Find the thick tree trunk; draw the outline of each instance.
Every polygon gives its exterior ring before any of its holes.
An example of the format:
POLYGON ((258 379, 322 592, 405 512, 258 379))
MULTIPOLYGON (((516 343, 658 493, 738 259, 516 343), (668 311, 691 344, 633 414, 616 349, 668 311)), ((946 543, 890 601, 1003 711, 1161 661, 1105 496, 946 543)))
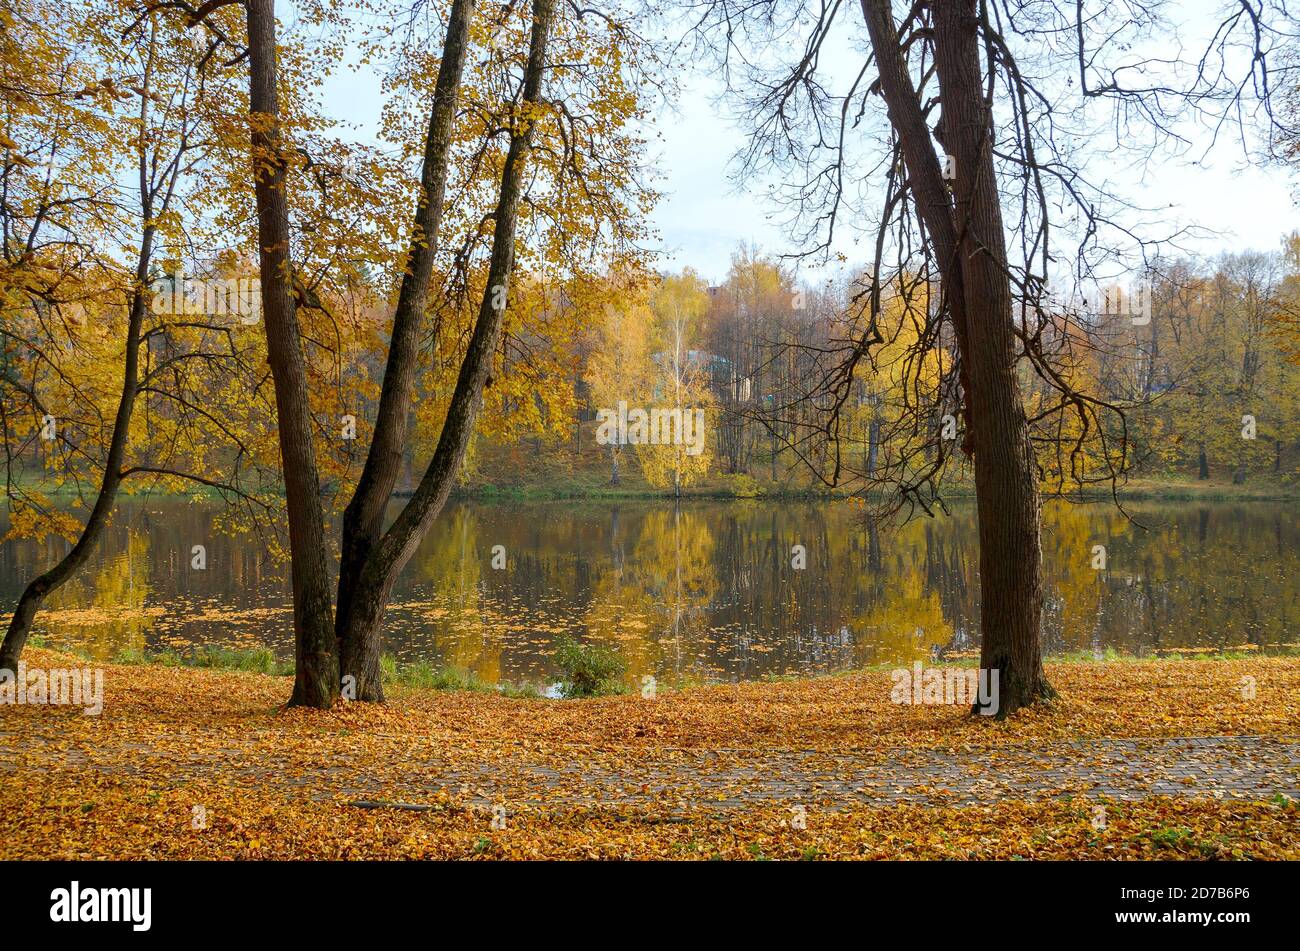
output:
POLYGON ((1053 694, 1042 667, 1040 631, 1042 611, 1040 509, 1034 459, 1016 377, 1010 286, 1006 270, 1005 240, 992 158, 992 119, 983 94, 975 0, 949 0, 933 5, 935 61, 940 85, 943 145, 956 161, 953 204, 949 202, 921 109, 900 51, 888 0, 861 0, 891 121, 900 139, 913 191, 934 243, 957 336, 968 429, 966 447, 973 453, 980 538, 982 668, 999 671, 999 717, 1053 694))
POLYGON ((944 141, 956 159, 954 220, 959 232, 958 260, 962 269, 969 343, 974 459, 980 539, 982 669, 999 671, 999 716, 1053 695, 1042 668, 1040 628, 1043 602, 1041 573, 1040 506, 1035 461, 1016 373, 1011 290, 1008 274, 1004 231, 992 154, 992 116, 983 92, 975 0, 952 0, 934 5, 935 63, 939 79, 944 141))
POLYGON ((1198 448, 1198 480, 1208 480, 1210 475, 1206 448, 1204 444, 1200 444, 1198 448))
POLYGON ((524 76, 523 115, 515 120, 503 169, 488 276, 475 326, 432 460, 407 505, 376 544, 355 584, 344 638, 351 646, 350 672, 356 676, 357 700, 383 702, 380 668, 380 629, 393 584, 442 508, 452 488, 473 430, 499 341, 505 306, 496 306, 508 297, 519 204, 524 188, 525 167, 532 143, 535 111, 540 102, 546 47, 556 0, 533 0, 529 54, 524 76))
POLYGON ((335 627, 340 643, 342 674, 360 678, 363 652, 347 634, 356 584, 382 532, 384 516, 405 456, 418 358, 448 174, 448 158, 474 0, 453 0, 431 109, 422 170, 422 187, 417 202, 405 269, 399 293, 373 438, 358 485, 344 514, 335 627))
MULTIPOLYGON (((121 480, 132 414, 139 387, 139 348, 143 323, 147 309, 146 290, 155 231, 153 224, 144 228, 135 277, 135 286, 130 298, 122 388, 99 491, 94 506, 76 542, 60 561, 28 584, 20 597, 0 648, 0 668, 14 671, 28 639, 34 618, 45 598, 69 579, 87 560, 102 534, 115 503, 121 480)), ((145 219, 150 217, 146 201, 145 219)))
POLYGON ((274 0, 246 0, 250 75, 250 109, 262 303, 269 362, 275 389, 279 440, 288 512, 295 633, 295 682, 290 704, 328 708, 338 699, 340 682, 320 484, 314 448, 307 375, 295 305, 289 283, 291 276, 289 218, 285 187, 285 166, 280 150, 274 0))

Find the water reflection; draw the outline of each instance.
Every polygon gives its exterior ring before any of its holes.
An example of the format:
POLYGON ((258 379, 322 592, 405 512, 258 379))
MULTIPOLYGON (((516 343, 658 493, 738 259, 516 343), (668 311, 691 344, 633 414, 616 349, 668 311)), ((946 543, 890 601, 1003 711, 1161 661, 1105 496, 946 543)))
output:
MULTIPOLYGON (((387 623, 388 650, 404 660, 427 659, 468 669, 487 680, 540 681, 548 678, 550 645, 563 633, 608 643, 626 657, 632 682, 649 673, 668 683, 750 679, 772 674, 833 670, 959 654, 978 649, 978 583, 973 511, 962 506, 947 518, 876 527, 850 506, 745 502, 671 504, 627 503, 454 504, 445 512, 401 579, 387 623), (506 547, 507 568, 492 569, 494 545, 506 547), (806 569, 791 567, 796 544, 807 549, 806 569)), ((1043 541, 1047 578, 1046 635, 1049 652, 1116 650, 1127 653, 1252 645, 1269 650, 1290 649, 1300 596, 1295 508, 1284 503, 1181 504, 1135 506, 1143 531, 1109 506, 1048 506, 1043 541), (1107 546, 1107 570, 1091 569, 1092 545, 1107 546)), ((286 573, 254 539, 222 537, 214 527, 218 506, 168 500, 127 504, 89 569, 51 598, 36 633, 108 657, 123 649, 269 645, 289 657, 292 627, 286 573), (191 568, 192 545, 207 545, 208 569, 191 568)), ((15 540, 0 546, 0 600, 11 609, 24 582, 66 549, 62 541, 15 540)))

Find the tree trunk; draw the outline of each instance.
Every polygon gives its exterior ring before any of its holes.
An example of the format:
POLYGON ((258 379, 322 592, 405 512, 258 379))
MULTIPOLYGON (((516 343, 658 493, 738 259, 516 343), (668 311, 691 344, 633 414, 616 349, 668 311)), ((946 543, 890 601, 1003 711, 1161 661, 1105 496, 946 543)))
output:
MULTIPOLYGON (((139 345, 147 306, 145 293, 156 227, 149 223, 144 229, 135 275, 135 286, 130 298, 122 388, 99 491, 93 508, 76 542, 60 561, 28 584, 20 597, 0 648, 0 669, 16 671, 18 662, 29 636, 34 618, 45 598, 69 579, 86 561, 102 534, 114 505, 120 485, 134 403, 139 389, 139 345)), ((151 218, 146 198, 145 219, 151 218)))
POLYGON ((1208 458, 1205 445, 1201 443, 1198 447, 1198 480, 1208 480, 1210 475, 1208 463, 1208 458))
POLYGON ((418 201, 391 336, 374 433, 359 482, 344 513, 335 628, 340 642, 341 672, 360 679, 363 653, 347 634, 356 583, 382 532, 384 516, 405 456, 418 358, 448 174, 448 158, 474 0, 453 0, 431 109, 422 170, 422 188, 418 201))
POLYGON ((308 395, 308 382, 296 311, 289 283, 291 276, 289 219, 285 188, 285 164, 280 150, 274 0, 246 0, 250 75, 251 138, 258 231, 260 282, 269 362, 275 389, 278 431, 288 512, 295 633, 295 683, 289 704, 328 708, 338 699, 340 685, 321 494, 313 440, 313 425, 308 395))
POLYGON ((981 668, 999 671, 998 717, 1004 717, 1023 706, 1054 695, 1042 668, 1040 632, 1042 611, 1040 509, 1034 458, 1016 377, 1011 291, 1006 269, 1005 239, 992 157, 992 118, 983 93, 975 0, 951 0, 933 5, 935 60, 940 86, 943 145, 955 159, 954 206, 950 204, 917 97, 900 50, 888 0, 861 0, 891 121, 899 137, 917 203, 934 243, 957 336, 968 425, 967 446, 974 458, 980 541, 981 622, 981 668))
POLYGON ((380 668, 380 626, 395 581, 445 503, 453 485, 473 430, 500 336, 505 307, 494 306, 507 297, 512 269, 518 207, 524 188, 524 174, 533 136, 535 110, 540 103, 546 46, 556 0, 533 0, 529 54, 524 76, 523 117, 515 117, 503 170, 488 275, 475 326, 432 460, 409 501, 390 528, 379 539, 356 582, 344 637, 352 652, 349 672, 356 675, 357 700, 383 702, 380 668))
POLYGON ((982 669, 1000 671, 999 717, 1053 694, 1042 667, 1040 630, 1043 600, 1041 576, 1040 505, 1034 457, 1016 374, 1011 292, 1002 218, 992 155, 992 116, 983 92, 975 0, 954 0, 934 5, 936 71, 939 77, 944 139, 957 161, 954 219, 959 229, 958 259, 962 273, 969 346, 974 457, 980 542, 982 669))
POLYGON ((1158 320, 1153 318, 1150 322, 1150 349, 1143 381, 1143 400, 1150 399, 1154 391, 1156 379, 1157 365, 1160 353, 1159 349, 1158 320))
MULTIPOLYGON (((179 164, 174 165, 165 190, 161 183, 167 176, 155 184, 149 174, 145 145, 141 143, 139 153, 140 212, 143 224, 133 287, 127 299, 128 321, 124 354, 123 382, 100 487, 94 506, 76 542, 60 561, 29 583, 21 595, 0 648, 0 669, 15 670, 30 633, 34 618, 45 598, 69 579, 86 561, 104 531, 124 475, 124 464, 134 406, 140 387, 139 354, 145 316, 148 308, 146 294, 156 235, 155 198, 162 197, 157 211, 168 211, 179 173, 179 164)), ((142 95, 140 108, 141 124, 146 125, 151 99, 142 95)), ((152 51, 143 79, 146 89, 150 85, 152 51)))

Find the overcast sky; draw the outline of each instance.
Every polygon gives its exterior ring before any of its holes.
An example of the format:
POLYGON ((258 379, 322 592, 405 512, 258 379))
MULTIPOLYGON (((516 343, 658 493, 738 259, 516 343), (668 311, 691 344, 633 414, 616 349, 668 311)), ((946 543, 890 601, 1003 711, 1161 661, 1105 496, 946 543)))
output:
MULTIPOLYGON (((664 196, 653 217, 673 270, 689 264, 716 282, 725 276, 732 253, 740 242, 754 242, 767 252, 793 250, 778 222, 768 220, 773 210, 759 195, 737 190, 727 176, 729 160, 743 142, 743 132, 725 118, 705 96, 691 96, 680 105, 680 114, 661 124, 662 139, 655 151, 664 174, 664 196)), ((1135 174, 1126 181, 1129 197, 1147 207, 1168 207, 1168 217, 1225 233, 1223 239, 1207 238, 1189 243, 1200 253, 1212 254, 1223 248, 1275 249, 1282 235, 1300 227, 1300 217, 1293 199, 1295 180, 1277 166, 1253 166, 1245 161, 1241 149, 1229 142, 1214 152, 1213 164, 1191 167, 1181 163, 1165 163, 1143 182, 1135 174)), ((845 248, 851 259, 861 262, 868 255, 845 248)))
MULTIPOLYGON (((714 283, 724 279, 732 254, 741 243, 755 243, 762 251, 774 254, 796 250, 760 188, 740 188, 729 174, 734 154, 744 143, 744 130, 729 118, 727 106, 716 103, 719 87, 707 65, 694 72, 678 73, 682 93, 673 112, 659 115, 649 151, 658 169, 663 197, 653 216, 664 255, 660 265, 674 270, 691 265, 714 283)), ((1179 161, 1160 164, 1142 179, 1136 170, 1107 169, 1127 197, 1143 206, 1167 208, 1166 218, 1224 233, 1222 238, 1203 238, 1190 244, 1197 253, 1212 254, 1222 249, 1274 249, 1285 233, 1300 227, 1295 201, 1296 181, 1282 168, 1247 161, 1238 142, 1224 141, 1207 162, 1195 167, 1179 161)), ((379 80, 372 71, 338 70, 325 88, 327 107, 338 118, 353 126, 358 139, 372 136, 377 123, 379 80)), ((1178 9, 1184 38, 1195 37, 1199 27, 1208 25, 1217 0, 1184 0, 1178 9)), ((848 230, 836 249, 847 254, 851 263, 862 263, 868 255, 849 240, 848 230)), ((846 47, 835 55, 845 57, 857 59, 846 47)))

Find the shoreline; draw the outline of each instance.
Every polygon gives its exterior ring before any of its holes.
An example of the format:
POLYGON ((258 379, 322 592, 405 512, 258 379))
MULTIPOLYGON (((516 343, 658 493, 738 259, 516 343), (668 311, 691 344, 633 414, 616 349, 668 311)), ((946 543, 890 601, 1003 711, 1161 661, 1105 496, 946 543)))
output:
MULTIPOLYGON (((756 485, 737 487, 716 479, 699 486, 685 487, 677 497, 670 489, 659 489, 642 485, 612 486, 519 484, 456 486, 449 497, 453 501, 481 503, 669 501, 724 501, 798 503, 802 504, 886 501, 889 493, 873 492, 864 497, 846 492, 756 485)), ((1196 501, 1215 503, 1300 501, 1300 485, 1236 485, 1220 482, 1201 483, 1171 480, 1136 480, 1118 489, 1113 497, 1108 490, 1097 488, 1063 495, 1043 492, 1043 503, 1061 500, 1079 504, 1136 501, 1196 501)), ((129 483, 122 488, 123 501, 145 498, 220 500, 217 490, 201 486, 186 492, 158 491, 131 487, 129 483)), ((975 500, 973 485, 954 484, 943 492, 943 501, 956 505, 968 505, 975 500)), ((26 490, 39 491, 56 500, 74 498, 80 494, 71 485, 49 486, 35 484, 23 486, 26 490)), ((393 491, 393 500, 405 500, 413 494, 413 489, 401 488, 393 491)))

